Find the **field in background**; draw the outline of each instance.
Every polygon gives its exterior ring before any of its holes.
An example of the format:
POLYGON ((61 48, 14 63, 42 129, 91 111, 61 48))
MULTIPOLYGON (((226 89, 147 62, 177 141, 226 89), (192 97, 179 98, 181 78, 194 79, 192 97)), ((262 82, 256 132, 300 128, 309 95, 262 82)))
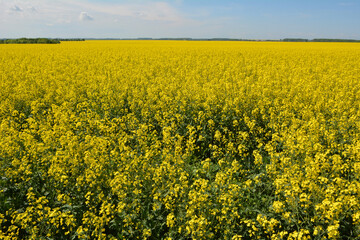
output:
POLYGON ((87 41, 83 42, 65 42, 55 45, 0 45, 0 238, 9 239, 264 239, 360 239, 360 44, 350 43, 203 42, 172 41, 87 41))

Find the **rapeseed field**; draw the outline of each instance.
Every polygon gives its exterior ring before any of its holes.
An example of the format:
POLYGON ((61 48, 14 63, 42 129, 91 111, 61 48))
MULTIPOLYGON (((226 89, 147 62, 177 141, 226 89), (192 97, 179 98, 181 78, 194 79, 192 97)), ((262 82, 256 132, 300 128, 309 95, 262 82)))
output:
POLYGON ((317 239, 360 239, 360 44, 352 43, 216 42, 169 41, 87 41, 83 42, 63 42, 57 45, 0 45, 0 239, 317 239))

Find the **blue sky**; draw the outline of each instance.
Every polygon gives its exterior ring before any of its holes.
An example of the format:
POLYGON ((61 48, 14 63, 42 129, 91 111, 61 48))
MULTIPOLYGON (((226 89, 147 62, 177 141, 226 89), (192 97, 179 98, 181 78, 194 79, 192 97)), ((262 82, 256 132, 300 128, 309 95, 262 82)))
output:
POLYGON ((151 37, 155 38, 170 37, 213 38, 219 37, 257 39, 279 39, 288 37, 299 38, 343 38, 360 39, 360 0, 227 0, 159 0, 155 1, 149 0, 79 0, 75 1, 65 0, 0 0, 0 38, 35 37, 87 37, 103 38, 107 37, 122 38, 151 37))

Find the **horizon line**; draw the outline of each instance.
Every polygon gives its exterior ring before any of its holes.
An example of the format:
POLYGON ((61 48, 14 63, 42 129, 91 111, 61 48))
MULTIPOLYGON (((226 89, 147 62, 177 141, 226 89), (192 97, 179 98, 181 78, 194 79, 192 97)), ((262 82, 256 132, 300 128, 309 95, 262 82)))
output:
POLYGON ((124 38, 118 37, 20 37, 18 38, 0 38, 0 40, 15 39, 34 39, 45 38, 49 39, 68 40, 75 39, 80 40, 78 39, 85 40, 185 40, 192 41, 190 40, 199 41, 203 40, 208 41, 217 41, 215 40, 224 41, 275 41, 296 42, 296 41, 300 42, 333 41, 349 41, 360 42, 360 39, 346 38, 310 38, 312 39, 304 38, 293 38, 289 37, 285 38, 273 39, 257 38, 259 39, 251 38, 237 38, 217 37, 203 38, 181 37, 125 37, 124 38))

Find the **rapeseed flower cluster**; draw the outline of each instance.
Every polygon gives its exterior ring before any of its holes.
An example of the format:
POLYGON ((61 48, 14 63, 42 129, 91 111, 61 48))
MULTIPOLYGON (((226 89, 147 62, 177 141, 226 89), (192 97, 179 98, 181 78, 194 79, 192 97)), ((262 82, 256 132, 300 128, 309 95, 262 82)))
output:
POLYGON ((353 43, 196 42, 185 41, 87 41, 83 42, 66 42, 56 45, 0 45, 0 239, 360 239, 360 45, 353 43))

